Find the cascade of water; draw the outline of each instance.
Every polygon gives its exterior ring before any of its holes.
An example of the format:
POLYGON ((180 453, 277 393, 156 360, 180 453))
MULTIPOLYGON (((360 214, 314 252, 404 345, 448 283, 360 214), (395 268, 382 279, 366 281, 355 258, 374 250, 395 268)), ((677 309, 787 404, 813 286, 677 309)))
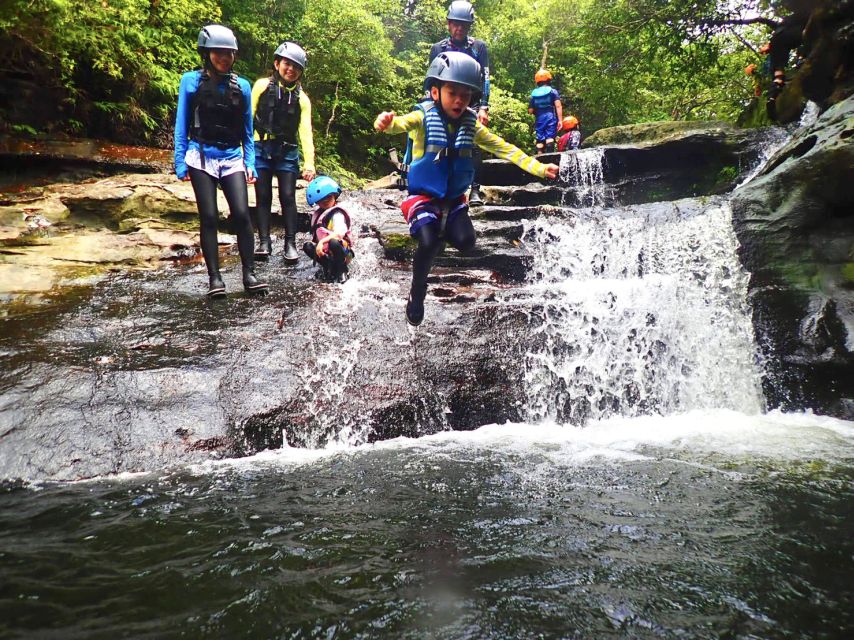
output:
POLYGON ((589 149, 581 149, 562 153, 560 160, 560 180, 568 184, 574 193, 578 202, 582 206, 601 206, 605 204, 606 186, 604 180, 604 161, 605 157, 604 148, 593 148, 589 149))
POLYGON ((820 113, 820 108, 818 104, 812 101, 808 101, 803 111, 799 120, 798 127, 805 127, 810 126, 816 122, 820 113))
POLYGON ((737 243, 731 224, 731 213, 725 202, 698 199, 611 209, 585 209, 558 221, 541 219, 530 223, 524 238, 535 257, 528 293, 533 297, 532 332, 525 363, 529 419, 576 423, 616 415, 667 414, 701 408, 729 408, 749 413, 761 411, 763 404, 746 293, 747 278, 736 256, 737 243))
POLYGON ((775 127, 767 129, 759 144, 759 151, 755 166, 754 166, 746 173, 744 178, 737 184, 735 188, 739 188, 752 180, 759 174, 770 158, 790 140, 791 134, 782 128, 775 127))

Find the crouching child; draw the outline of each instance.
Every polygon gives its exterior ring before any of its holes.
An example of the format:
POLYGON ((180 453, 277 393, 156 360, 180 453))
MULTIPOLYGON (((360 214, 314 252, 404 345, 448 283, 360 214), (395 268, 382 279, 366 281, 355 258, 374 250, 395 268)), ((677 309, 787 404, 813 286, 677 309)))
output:
POLYGON ((317 208, 312 212, 311 223, 312 241, 303 245, 304 252, 322 268, 320 274, 324 281, 343 283, 347 281, 349 272, 348 266, 354 255, 352 238, 350 232, 351 222, 349 214, 337 201, 342 189, 335 180, 326 176, 318 176, 306 187, 306 198, 309 205, 317 208))
POLYGON ((390 112, 380 113, 374 124, 376 129, 391 134, 407 133, 412 140, 413 152, 408 177, 409 197, 400 205, 412 235, 418 243, 413 262, 412 282, 406 307, 406 319, 411 326, 418 326, 423 320, 427 281, 434 260, 446 241, 459 251, 471 250, 475 244, 475 233, 468 211, 467 193, 474 179, 472 152, 475 146, 511 162, 537 177, 555 179, 560 168, 553 164, 542 164, 491 132, 478 121, 475 112, 468 107, 479 95, 482 85, 481 65, 466 53, 450 51, 439 54, 431 63, 425 79, 425 88, 432 98, 419 104, 415 110, 403 116, 390 112))

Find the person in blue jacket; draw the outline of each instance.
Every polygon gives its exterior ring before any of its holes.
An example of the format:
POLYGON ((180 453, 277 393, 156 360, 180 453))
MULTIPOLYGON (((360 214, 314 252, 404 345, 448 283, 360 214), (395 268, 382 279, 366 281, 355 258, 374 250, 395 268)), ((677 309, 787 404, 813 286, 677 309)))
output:
POLYGON ((547 69, 539 69, 535 75, 535 82, 537 86, 531 93, 528 112, 535 115, 536 152, 541 153, 554 151, 555 138, 561 127, 562 115, 562 106, 559 92, 551 86, 552 75, 547 69))
MULTIPOLYGON (((484 126, 489 124, 490 64, 487 44, 482 40, 471 37, 469 33, 475 21, 475 14, 472 4, 465 0, 454 0, 449 6, 446 18, 449 35, 450 36, 432 45, 428 60, 428 67, 439 54, 455 51, 464 53, 474 59, 481 66, 481 87, 476 101, 471 106, 476 112, 478 122, 484 126)), ((468 204, 475 207, 483 205, 479 184, 479 177, 482 160, 482 155, 479 149, 474 149, 472 158, 475 168, 475 177, 468 195, 468 204)))
POLYGON ((237 41, 232 31, 225 26, 214 24, 202 27, 198 39, 198 49, 203 65, 201 69, 184 73, 180 83, 174 136, 175 170, 178 179, 192 182, 200 218, 200 242, 209 277, 208 297, 225 296, 225 286, 220 273, 217 231, 217 185, 221 186, 227 201, 238 242, 244 289, 251 293, 265 293, 269 285, 260 281, 255 274, 253 251, 254 236, 249 213, 247 183, 254 183, 256 175, 250 88, 248 81, 237 76, 232 69, 238 49, 237 41))

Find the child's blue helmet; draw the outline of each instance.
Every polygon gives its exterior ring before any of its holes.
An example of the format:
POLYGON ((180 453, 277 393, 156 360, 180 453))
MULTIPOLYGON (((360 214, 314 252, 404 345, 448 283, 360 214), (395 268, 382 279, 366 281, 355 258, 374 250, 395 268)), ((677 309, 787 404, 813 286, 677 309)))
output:
POLYGON ((316 203, 333 194, 337 196, 341 194, 341 189, 338 183, 333 179, 327 176, 318 176, 310 182, 306 189, 306 200, 310 206, 314 206, 316 203))
POLYGON ((438 85, 444 82, 453 82, 470 87, 474 91, 473 100, 477 100, 482 93, 483 79, 481 65, 472 57, 462 52, 454 51, 448 51, 437 55, 430 64, 425 78, 424 89, 429 90, 431 86, 438 85))

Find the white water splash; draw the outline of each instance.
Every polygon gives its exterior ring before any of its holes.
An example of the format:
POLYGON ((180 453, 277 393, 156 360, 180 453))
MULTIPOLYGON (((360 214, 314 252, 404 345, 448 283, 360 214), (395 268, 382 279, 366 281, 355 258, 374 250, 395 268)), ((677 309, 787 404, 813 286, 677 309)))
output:
POLYGON ((760 173, 767 163, 774 155, 781 148, 791 139, 791 134, 784 129, 778 127, 768 128, 759 144, 759 151, 755 165, 748 171, 743 179, 736 185, 735 190, 752 181, 760 173))
POLYGON ((602 206, 605 202, 604 161, 605 157, 605 149, 601 147, 586 149, 582 149, 566 152, 561 155, 559 176, 561 181, 569 184, 582 206, 602 206))
POLYGON ((565 220, 541 219, 529 224, 524 240, 534 255, 531 283, 532 331, 525 366, 529 419, 577 423, 619 415, 667 414, 705 408, 728 408, 752 414, 764 409, 747 300, 747 277, 739 264, 729 206, 701 199, 649 204, 604 211, 584 210, 565 220))
POLYGON ((817 120, 820 114, 820 108, 818 104, 812 101, 808 101, 804 108, 804 109, 799 120, 798 127, 807 127, 813 125, 817 120))

